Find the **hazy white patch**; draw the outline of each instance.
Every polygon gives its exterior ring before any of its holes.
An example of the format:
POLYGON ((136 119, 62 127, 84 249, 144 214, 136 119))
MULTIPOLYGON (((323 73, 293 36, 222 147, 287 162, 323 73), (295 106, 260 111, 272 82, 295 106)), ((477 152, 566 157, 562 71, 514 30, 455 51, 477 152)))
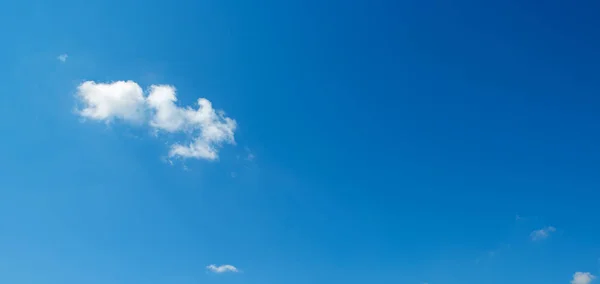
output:
POLYGON ((537 230, 534 230, 530 235, 530 236, 533 241, 537 241, 545 239, 549 237, 551 233, 555 232, 557 228, 550 226, 537 230))
MULTIPOLYGON (((246 154, 244 159, 251 162, 256 158, 255 154, 251 151, 249 147, 244 147, 246 154)), ((238 158, 239 160, 239 157, 238 158)))
POLYGON ((60 62, 64 62, 63 63, 67 61, 68 57, 68 54, 62 54, 58 56, 57 58, 60 62))
POLYGON ((219 274, 229 272, 236 273, 240 271, 234 266, 232 265, 223 265, 217 266, 213 264, 211 264, 206 267, 208 270, 214 273, 218 273, 219 274))

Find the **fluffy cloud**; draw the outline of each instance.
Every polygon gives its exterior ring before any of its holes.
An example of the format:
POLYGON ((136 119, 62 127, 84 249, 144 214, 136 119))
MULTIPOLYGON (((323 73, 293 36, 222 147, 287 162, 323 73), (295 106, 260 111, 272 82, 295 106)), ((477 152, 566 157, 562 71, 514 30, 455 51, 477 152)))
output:
POLYGON ((596 277, 590 273, 588 272, 577 272, 573 275, 573 279, 571 280, 571 284, 590 284, 596 277))
POLYGON ((226 117, 222 111, 215 111, 212 106, 211 102, 203 98, 197 99, 198 109, 176 107, 175 103, 177 99, 175 95, 175 89, 170 86, 152 86, 147 101, 154 114, 150 122, 151 127, 170 132, 175 132, 179 131, 197 134, 192 141, 186 144, 174 144, 171 148, 169 155, 174 156, 197 158, 201 158, 213 160, 217 158, 217 147, 224 143, 234 144, 234 132, 236 128, 236 123, 233 119, 226 117))
POLYGON ((119 119, 130 122, 138 122, 143 120, 145 113, 145 100, 142 88, 136 83, 132 81, 120 81, 108 84, 102 83, 96 83, 92 81, 88 81, 79 85, 77 91, 77 95, 84 107, 79 113, 82 117, 109 122, 115 119, 119 119))
POLYGON ((556 228, 552 227, 553 226, 549 226, 538 230, 533 231, 530 235, 531 239, 534 241, 542 240, 547 238, 552 233, 556 231, 556 228))
POLYGON ((217 266, 213 264, 212 264, 205 267, 210 271, 216 273, 220 273, 231 272, 236 273, 240 271, 234 266, 230 265, 223 265, 217 266))
POLYGON ((185 133, 189 138, 189 142, 172 144, 169 153, 170 157, 192 158, 214 160, 218 158, 218 149, 224 144, 235 144, 234 135, 237 125, 236 121, 226 116, 223 111, 215 110, 209 100, 203 98, 197 99, 197 108, 177 106, 176 90, 173 86, 165 85, 154 85, 150 87, 146 97, 141 87, 133 81, 121 81, 110 83, 96 83, 91 80, 80 84, 77 94, 84 108, 77 112, 83 117, 95 120, 110 122, 114 120, 121 120, 126 122, 143 123, 156 130, 172 133, 185 133))

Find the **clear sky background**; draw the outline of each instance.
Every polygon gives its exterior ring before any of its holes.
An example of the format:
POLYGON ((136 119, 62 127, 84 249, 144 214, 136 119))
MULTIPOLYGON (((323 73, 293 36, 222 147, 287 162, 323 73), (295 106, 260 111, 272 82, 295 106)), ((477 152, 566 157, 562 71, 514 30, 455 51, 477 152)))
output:
POLYGON ((596 1, 318 1, 314 0, 206 1, 61 1, 22 0, 0 2, 0 133, 0 282, 14 284, 304 284, 357 283, 448 284, 479 283, 498 284, 589 284, 600 271, 600 68, 600 4, 596 1), (213 107, 198 110, 197 99, 206 98, 213 107), (160 94, 151 85, 174 86, 160 94))

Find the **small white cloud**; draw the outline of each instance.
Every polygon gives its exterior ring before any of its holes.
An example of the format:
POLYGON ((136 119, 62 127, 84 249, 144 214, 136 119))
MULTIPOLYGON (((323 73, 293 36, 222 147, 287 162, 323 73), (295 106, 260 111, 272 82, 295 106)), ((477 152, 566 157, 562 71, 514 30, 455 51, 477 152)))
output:
POLYGON ((115 119, 119 119, 128 122, 138 122, 147 123, 153 130, 174 133, 179 132, 188 135, 188 142, 174 143, 170 146, 169 157, 192 158, 214 160, 218 159, 218 149, 224 144, 235 144, 234 135, 237 125, 236 121, 225 116, 225 112, 213 109, 212 103, 204 98, 197 99, 197 109, 177 106, 176 90, 173 86, 163 85, 154 85, 150 87, 148 96, 146 98, 142 89, 137 83, 130 81, 121 81, 110 83, 97 83, 89 81, 81 84, 78 88, 77 95, 84 107, 77 113, 86 118, 109 122, 115 119))
POLYGON ((542 240, 548 238, 550 234, 556 231, 556 228, 551 226, 549 226, 538 230, 534 230, 530 235, 531 239, 534 241, 542 240))
POLYGON ((214 273, 220 273, 218 274, 229 272, 236 273, 240 271, 234 266, 230 265, 223 265, 217 266, 213 264, 211 264, 206 267, 208 270, 214 273))
POLYGON ((589 284, 597 277, 588 272, 577 272, 573 275, 573 279, 571 280, 571 284, 589 284))
POLYGON ((111 83, 98 83, 91 81, 86 81, 78 86, 77 95, 84 107, 78 112, 82 117, 109 122, 115 119, 120 119, 131 122, 138 122, 142 120, 144 116, 145 101, 142 89, 138 84, 132 81, 119 81, 111 83))
POLYGON ((62 62, 64 63, 68 59, 68 55, 66 54, 62 54, 58 56, 57 59, 62 62))
POLYGON ((193 109, 189 107, 184 108, 176 106, 175 88, 171 86, 151 86, 149 95, 147 100, 149 106, 154 112, 150 125, 157 129, 169 132, 179 132, 197 133, 192 141, 185 144, 176 143, 172 146, 169 155, 172 157, 177 156, 185 158, 200 158, 214 160, 217 158, 217 149, 222 143, 235 144, 234 133, 237 126, 236 121, 230 118, 226 117, 224 112, 213 109, 212 104, 208 99, 201 98, 197 101, 198 109, 193 109))

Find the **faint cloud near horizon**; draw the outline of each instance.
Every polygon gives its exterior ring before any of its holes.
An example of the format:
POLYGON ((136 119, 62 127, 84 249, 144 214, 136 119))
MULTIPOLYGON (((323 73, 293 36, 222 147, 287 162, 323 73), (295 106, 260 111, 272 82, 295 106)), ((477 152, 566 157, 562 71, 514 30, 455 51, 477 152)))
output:
POLYGON ((68 54, 62 54, 58 56, 57 58, 60 62, 64 62, 63 63, 67 61, 68 57, 68 54))

